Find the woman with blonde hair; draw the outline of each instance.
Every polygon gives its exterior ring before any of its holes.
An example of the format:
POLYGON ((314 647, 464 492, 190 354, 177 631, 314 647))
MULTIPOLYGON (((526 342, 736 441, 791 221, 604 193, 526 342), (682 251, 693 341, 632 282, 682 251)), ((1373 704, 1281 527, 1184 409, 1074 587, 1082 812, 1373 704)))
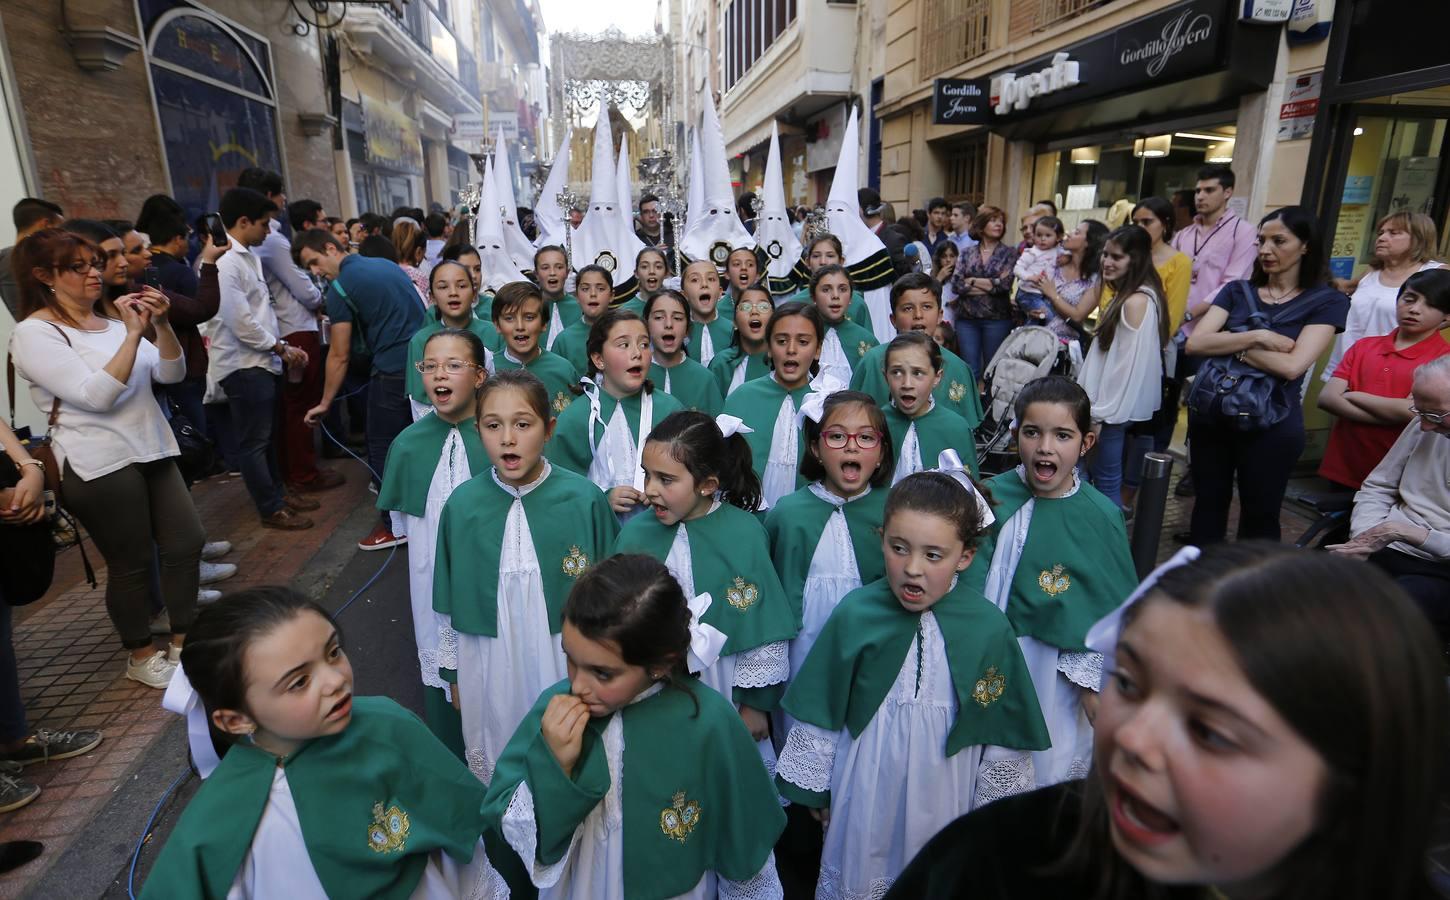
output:
POLYGON ((398 263, 413 283, 425 305, 430 304, 429 275, 432 268, 425 263, 427 235, 420 223, 410 218, 401 217, 394 220, 390 238, 398 254, 398 263))
POLYGON ((1351 304, 1344 332, 1338 336, 1321 380, 1327 382, 1345 354, 1359 338, 1389 334, 1397 326, 1396 303, 1400 286, 1415 272, 1442 267, 1442 263, 1432 259, 1439 244, 1436 225, 1429 215, 1401 210, 1389 213, 1377 222, 1373 254, 1367 270, 1356 283, 1344 287, 1350 294, 1351 304))

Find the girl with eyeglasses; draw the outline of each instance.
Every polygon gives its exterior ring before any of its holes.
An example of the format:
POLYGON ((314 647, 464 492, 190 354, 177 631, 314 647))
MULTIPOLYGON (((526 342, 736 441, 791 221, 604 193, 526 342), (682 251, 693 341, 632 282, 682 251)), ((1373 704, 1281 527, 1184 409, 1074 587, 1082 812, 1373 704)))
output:
POLYGON ((489 372, 493 372, 493 351, 501 349, 501 338, 493 323, 476 317, 477 294, 476 282, 465 263, 458 260, 442 260, 430 272, 429 283, 431 306, 424 324, 410 340, 408 351, 408 365, 405 371, 405 387, 415 422, 430 411, 432 402, 431 392, 421 368, 426 345, 436 335, 448 329, 470 332, 479 338, 484 350, 477 361, 489 372))
POLYGON ((770 374, 769 361, 766 344, 766 328, 775 307, 769 289, 762 283, 758 282, 743 290, 733 312, 734 330, 730 345, 711 360, 708 368, 717 381, 723 396, 727 397, 747 381, 770 374))

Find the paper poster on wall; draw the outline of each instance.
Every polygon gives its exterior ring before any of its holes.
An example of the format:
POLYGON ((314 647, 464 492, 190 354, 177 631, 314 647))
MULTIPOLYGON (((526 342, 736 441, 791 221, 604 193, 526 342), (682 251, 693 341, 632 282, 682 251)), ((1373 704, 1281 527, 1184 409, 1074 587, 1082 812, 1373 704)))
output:
POLYGON ((1306 138, 1312 135, 1314 120, 1318 110, 1322 81, 1322 70, 1298 76, 1292 81, 1285 84, 1284 102, 1281 104, 1277 136, 1277 140, 1282 141, 1306 138))
POLYGON ((1374 176, 1347 176, 1341 199, 1341 205, 1361 205, 1370 203, 1374 176))
POLYGON ((1408 157, 1400 159, 1390 198, 1390 209, 1424 213, 1432 213, 1434 191, 1440 163, 1438 157, 1408 157))
POLYGON ((1330 257, 1349 257, 1353 259, 1359 257, 1359 250, 1364 238, 1369 218, 1369 207, 1361 205, 1341 206, 1331 249, 1330 257))
POLYGON ((1064 208, 1074 210, 1090 209, 1096 205, 1096 198, 1097 186, 1094 182, 1090 184, 1068 185, 1067 196, 1064 208))

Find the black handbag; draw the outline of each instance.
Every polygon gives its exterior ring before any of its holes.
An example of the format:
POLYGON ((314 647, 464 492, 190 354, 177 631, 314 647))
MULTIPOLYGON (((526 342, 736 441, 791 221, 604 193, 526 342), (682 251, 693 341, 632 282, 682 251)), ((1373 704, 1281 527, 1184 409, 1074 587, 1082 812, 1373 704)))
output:
MULTIPOLYGON (((48 516, 37 523, 26 525, 0 524, 0 593, 9 606, 22 606, 41 599, 49 589, 53 581, 56 547, 52 534, 52 524, 48 516)), ((13 488, 18 484, 20 475, 18 467, 5 454, 0 454, 0 488, 13 488)))
POLYGON ((217 456, 214 443, 198 431, 176 403, 168 397, 164 399, 168 415, 168 420, 180 452, 176 462, 179 470, 188 484, 201 480, 214 469, 217 456))
MULTIPOLYGON (((1287 418, 1292 410, 1284 379, 1239 360, 1236 355, 1209 357, 1194 378, 1187 402, 1191 417, 1200 423, 1220 426, 1242 432, 1265 431, 1287 418)), ((1246 324, 1230 330, 1240 332, 1270 328, 1275 320, 1260 309, 1254 287, 1248 281, 1239 281, 1234 285, 1245 293, 1251 312, 1246 324)))

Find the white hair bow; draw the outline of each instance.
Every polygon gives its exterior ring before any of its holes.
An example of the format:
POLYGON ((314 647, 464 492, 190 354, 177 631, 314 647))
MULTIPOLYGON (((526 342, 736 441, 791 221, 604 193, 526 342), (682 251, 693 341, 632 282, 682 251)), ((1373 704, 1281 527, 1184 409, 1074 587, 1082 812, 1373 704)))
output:
POLYGON ((996 520, 990 504, 978 489, 972 479, 970 469, 964 465, 956 449, 947 448, 939 453, 937 470, 952 477, 964 486, 973 496, 980 511, 980 528, 985 529, 991 526, 996 520))
POLYGON ((1194 546, 1186 546, 1179 550, 1175 555, 1152 571, 1123 603, 1113 611, 1094 624, 1087 634, 1085 641, 1086 648, 1104 655, 1103 681, 1115 667, 1115 653, 1121 630, 1121 621, 1125 611, 1156 587, 1157 583, 1166 572, 1191 563, 1200 556, 1201 550, 1194 546))
POLYGON ((755 432, 752 428, 746 425, 741 418, 728 414, 721 413, 714 418, 724 438, 728 439, 736 434, 749 434, 755 432))
POLYGON ((819 376, 811 382, 809 391, 802 399, 797 412, 797 428, 803 427, 804 419, 808 418, 819 424, 824 414, 824 404, 830 395, 847 387, 836 377, 824 374, 819 376))
POLYGON ((211 738, 207 714, 199 696, 191 685, 183 667, 178 665, 168 685, 162 701, 163 708, 184 716, 186 720, 189 745, 194 765, 202 778, 207 778, 220 762, 211 738))
POLYGON ((690 635, 690 646, 688 656, 688 665, 691 672, 702 673, 712 666, 719 658, 720 652, 727 640, 727 636, 715 626, 703 622, 703 617, 713 603, 710 593, 702 593, 690 600, 688 604, 691 614, 689 627, 690 635))

